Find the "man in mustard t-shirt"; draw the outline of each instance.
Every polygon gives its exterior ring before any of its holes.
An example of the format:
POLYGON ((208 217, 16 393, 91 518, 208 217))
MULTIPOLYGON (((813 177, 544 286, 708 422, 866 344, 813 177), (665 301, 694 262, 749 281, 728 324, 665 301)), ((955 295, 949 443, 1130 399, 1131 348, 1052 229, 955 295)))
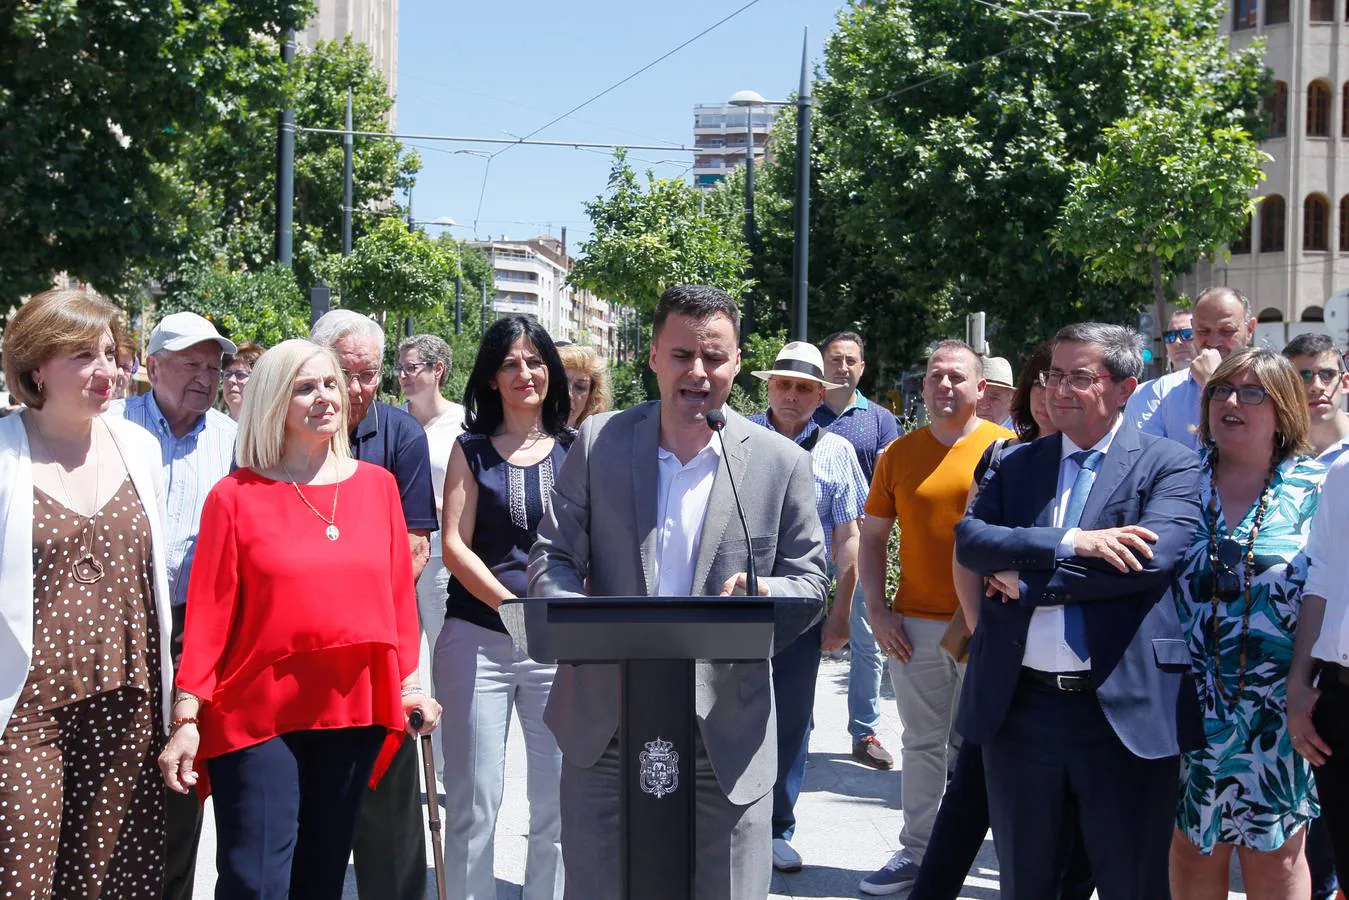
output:
POLYGON ((998 439, 1014 437, 1009 430, 976 417, 976 406, 985 387, 981 360, 964 341, 939 342, 928 361, 922 392, 931 423, 892 442, 878 460, 865 509, 859 559, 862 584, 877 644, 888 654, 890 676, 903 729, 901 755, 903 824, 899 838, 900 848, 886 865, 863 880, 859 887, 863 893, 882 896, 909 888, 916 879, 960 738, 951 730, 963 671, 938 644, 958 606, 952 575, 955 525, 961 518, 977 464, 988 446, 998 439), (885 588, 888 538, 899 522, 901 584, 891 607, 886 607, 885 588))

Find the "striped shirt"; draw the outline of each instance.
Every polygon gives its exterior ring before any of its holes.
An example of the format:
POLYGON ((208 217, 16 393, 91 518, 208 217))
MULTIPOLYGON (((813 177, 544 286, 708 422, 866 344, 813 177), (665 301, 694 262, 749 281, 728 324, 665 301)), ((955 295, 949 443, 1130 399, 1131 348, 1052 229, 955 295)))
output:
MULTIPOLYGON (((810 447, 816 506, 824 532, 826 555, 832 569, 833 564, 832 547, 834 527, 861 518, 868 493, 868 484, 851 442, 822 428, 813 419, 795 439, 798 446, 819 434, 810 447)), ((749 421, 776 431, 769 421, 767 412, 749 417, 749 421)))
MULTIPOLYGON (((237 425, 228 416, 212 408, 181 438, 175 437, 151 392, 126 399, 120 412, 126 419, 143 427, 158 440, 161 447, 165 489, 165 532, 166 562, 171 604, 180 606, 186 602, 189 578, 196 547, 202 511, 208 492, 233 468, 237 425)), ((109 410, 116 413, 115 402, 109 410)))

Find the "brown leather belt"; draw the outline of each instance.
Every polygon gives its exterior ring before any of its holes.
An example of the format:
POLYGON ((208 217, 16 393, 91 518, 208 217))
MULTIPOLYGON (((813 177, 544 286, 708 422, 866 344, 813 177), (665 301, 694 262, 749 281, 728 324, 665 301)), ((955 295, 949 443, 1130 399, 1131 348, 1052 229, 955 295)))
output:
POLYGON ((1093 689, 1090 672, 1052 673, 1022 666, 1021 677, 1027 680, 1054 688, 1061 691, 1070 692, 1086 691, 1093 689))

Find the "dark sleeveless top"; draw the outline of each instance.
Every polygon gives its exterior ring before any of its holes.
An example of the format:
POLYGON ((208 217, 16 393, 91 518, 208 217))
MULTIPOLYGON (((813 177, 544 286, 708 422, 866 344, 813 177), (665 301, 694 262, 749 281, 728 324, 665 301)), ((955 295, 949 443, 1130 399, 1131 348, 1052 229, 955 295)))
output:
MULTIPOLYGON (((549 507, 552 485, 567 451, 562 440, 556 440, 551 453, 533 466, 523 467, 512 465, 502 458, 487 435, 464 433, 456 437, 479 487, 471 549, 512 595, 523 597, 527 592, 527 561, 540 522, 549 507)), ((498 612, 477 598, 453 576, 448 587, 446 615, 504 634, 506 630, 498 612)))

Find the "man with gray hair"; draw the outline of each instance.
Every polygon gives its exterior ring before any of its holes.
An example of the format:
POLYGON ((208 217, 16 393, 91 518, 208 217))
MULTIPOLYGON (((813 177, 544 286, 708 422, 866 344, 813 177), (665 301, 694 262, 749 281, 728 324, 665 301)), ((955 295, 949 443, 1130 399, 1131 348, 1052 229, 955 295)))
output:
POLYGON ((1050 367, 1041 377, 1058 434, 1005 449, 956 531, 957 561, 990 580, 981 604, 957 723, 962 737, 982 747, 1003 900, 1057 897, 1069 848, 1082 841, 1102 900, 1141 900, 1165 896, 1180 754, 1201 747, 1204 739, 1189 654, 1172 593, 1174 572, 1199 523, 1199 456, 1179 444, 1140 432, 1121 413, 1143 370, 1139 335, 1117 325, 1088 323, 1066 327, 1058 333, 1050 367))
MULTIPOLYGON (((327 313, 314 324, 310 340, 332 350, 338 358, 347 394, 351 452, 356 459, 380 466, 393 473, 398 484, 412 553, 414 582, 429 561, 429 534, 438 528, 427 437, 419 422, 406 412, 375 399, 381 380, 385 341, 383 331, 375 321, 354 311, 338 309, 327 313)), ((426 868, 415 741, 407 740, 375 789, 366 795, 354 847, 354 859, 359 896, 368 900, 422 900, 426 890, 426 868)))
POLYGON ((1189 366, 1143 384, 1129 400, 1126 417, 1143 432, 1175 440, 1197 451, 1200 447, 1198 433, 1201 394, 1206 383, 1221 362, 1236 350, 1253 344, 1256 323, 1249 300, 1235 288, 1219 286, 1208 288, 1200 294, 1194 305, 1192 330, 1197 354, 1189 366))
MULTIPOLYGON (((238 352, 234 343, 221 336, 211 322, 194 312, 177 312, 163 317, 149 336, 147 371, 152 391, 129 398, 121 407, 121 415, 149 431, 160 443, 166 490, 164 523, 166 531, 166 560, 172 614, 170 651, 175 669, 180 666, 187 590, 198 537, 203 506, 211 488, 231 471, 238 426, 226 415, 212 408, 220 384, 222 355, 238 352)), ((193 892, 196 858, 202 823, 201 805, 195 793, 182 794, 166 789, 166 866, 163 896, 166 900, 190 900, 193 892)))

